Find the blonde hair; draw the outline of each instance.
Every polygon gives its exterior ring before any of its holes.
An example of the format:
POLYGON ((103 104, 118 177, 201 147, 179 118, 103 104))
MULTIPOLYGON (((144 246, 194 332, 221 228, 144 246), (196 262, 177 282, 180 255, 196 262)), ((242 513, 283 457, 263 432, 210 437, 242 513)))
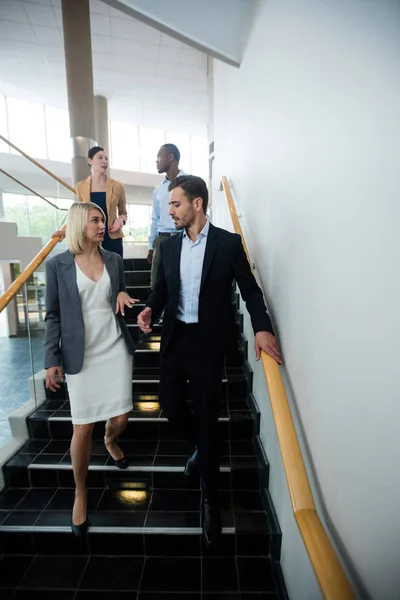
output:
POLYGON ((98 210, 102 215, 106 223, 106 217, 104 212, 97 204, 90 202, 74 202, 69 210, 67 219, 66 240, 68 248, 73 255, 75 255, 83 253, 85 246, 85 230, 88 220, 90 210, 98 210))

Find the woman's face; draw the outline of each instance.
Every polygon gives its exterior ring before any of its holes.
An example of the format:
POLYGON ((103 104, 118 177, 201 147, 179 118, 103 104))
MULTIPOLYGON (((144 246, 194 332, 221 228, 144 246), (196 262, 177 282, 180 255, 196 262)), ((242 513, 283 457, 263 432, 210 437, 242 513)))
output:
POLYGON ((108 168, 108 157, 105 151, 98 151, 92 159, 88 159, 88 162, 92 169, 92 172, 101 173, 105 173, 108 168))
POLYGON ((96 209, 91 209, 88 214, 88 219, 85 230, 86 237, 87 241, 95 243, 101 243, 104 237, 105 229, 104 217, 100 211, 96 209))

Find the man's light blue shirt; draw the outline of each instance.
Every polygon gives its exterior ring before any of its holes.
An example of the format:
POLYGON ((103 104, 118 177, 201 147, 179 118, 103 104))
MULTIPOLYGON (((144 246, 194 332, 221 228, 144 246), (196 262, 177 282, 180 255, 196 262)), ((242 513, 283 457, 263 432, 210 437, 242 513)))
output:
MULTIPOLYGON (((166 176, 153 191, 152 216, 151 226, 149 240, 149 248, 153 249, 153 243, 159 232, 160 233, 175 233, 176 231, 172 217, 168 214, 169 208, 169 200, 170 192, 168 191, 168 187, 171 182, 166 176)), ((185 175, 186 173, 182 170, 180 170, 177 176, 185 175)))
POLYGON ((194 243, 191 241, 185 229, 183 233, 180 266, 180 285, 178 306, 177 319, 187 323, 198 323, 199 296, 205 251, 210 224, 208 220, 194 243))

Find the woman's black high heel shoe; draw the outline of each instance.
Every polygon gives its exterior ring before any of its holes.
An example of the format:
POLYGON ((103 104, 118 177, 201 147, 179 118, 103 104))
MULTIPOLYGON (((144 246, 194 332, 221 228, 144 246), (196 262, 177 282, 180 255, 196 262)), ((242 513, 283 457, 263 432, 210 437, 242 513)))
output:
POLYGON ((110 455, 110 457, 116 466, 120 469, 127 469, 129 465, 129 462, 127 456, 125 455, 120 459, 114 459, 108 449, 106 443, 106 438, 104 438, 104 441, 106 448, 110 455))
POLYGON ((89 519, 87 518, 84 522, 78 525, 76 525, 72 522, 72 518, 71 521, 71 528, 72 532, 77 538, 81 538, 85 536, 87 533, 89 526, 89 519))

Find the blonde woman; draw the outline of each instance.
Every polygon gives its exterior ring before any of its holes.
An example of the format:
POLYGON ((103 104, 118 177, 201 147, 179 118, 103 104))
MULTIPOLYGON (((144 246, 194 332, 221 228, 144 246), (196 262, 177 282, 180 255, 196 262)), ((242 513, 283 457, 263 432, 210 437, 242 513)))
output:
MULTIPOLYGON (((106 218, 105 224, 106 226, 102 246, 105 250, 118 253, 122 258, 123 254, 123 237, 122 228, 125 224, 127 220, 126 198, 124 186, 119 182, 108 177, 107 172, 109 164, 109 160, 107 154, 103 148, 99 146, 95 146, 90 149, 88 153, 88 165, 91 169, 91 175, 87 178, 81 181, 76 184, 76 193, 78 202, 93 202, 102 208, 106 218)), ((57 231, 52 237, 58 236, 63 239, 65 236, 65 231, 57 231)))
POLYGON ((68 250, 52 258, 47 262, 45 355, 46 387, 55 392, 65 373, 69 393, 73 430, 71 445, 71 458, 76 488, 71 524, 73 533, 78 536, 84 535, 88 527, 86 503, 86 479, 91 453, 91 443, 94 423, 106 420, 104 444, 117 467, 127 468, 127 459, 115 441, 127 425, 128 414, 132 407, 132 358, 134 347, 129 331, 123 319, 125 306, 131 307, 137 300, 130 298, 126 292, 123 264, 122 258, 115 253, 105 251, 101 246, 105 233, 106 214, 95 203, 77 202, 70 209, 67 222, 67 238, 68 250))

